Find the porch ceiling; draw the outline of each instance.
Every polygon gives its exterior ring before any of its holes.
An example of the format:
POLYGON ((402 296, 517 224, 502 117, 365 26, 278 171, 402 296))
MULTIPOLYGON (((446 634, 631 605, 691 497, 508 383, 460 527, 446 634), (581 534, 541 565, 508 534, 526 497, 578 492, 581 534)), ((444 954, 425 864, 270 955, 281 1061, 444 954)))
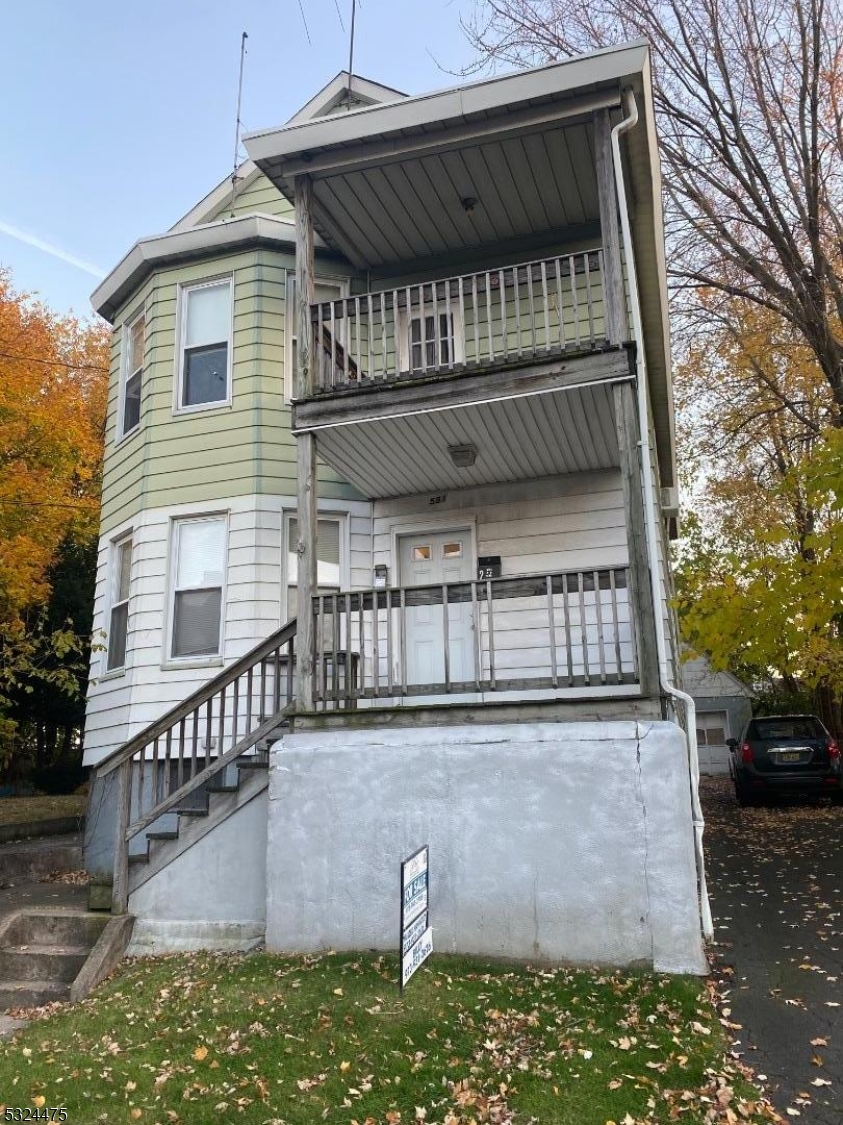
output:
POLYGON ((377 419, 318 430, 318 455, 369 498, 384 498, 613 467, 619 464, 611 383, 605 383, 406 416, 377 419), (473 445, 477 451, 476 463, 468 468, 456 468, 449 453, 449 446, 473 445))

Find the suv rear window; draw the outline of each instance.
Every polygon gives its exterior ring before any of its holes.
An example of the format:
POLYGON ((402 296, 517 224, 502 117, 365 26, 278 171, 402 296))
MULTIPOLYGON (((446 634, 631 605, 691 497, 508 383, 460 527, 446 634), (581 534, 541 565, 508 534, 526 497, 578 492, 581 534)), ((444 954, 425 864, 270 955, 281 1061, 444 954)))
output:
POLYGON ((810 716, 802 717, 774 719, 776 718, 753 720, 750 724, 747 734, 747 739, 769 741, 803 739, 820 739, 826 736, 824 729, 818 720, 810 716))

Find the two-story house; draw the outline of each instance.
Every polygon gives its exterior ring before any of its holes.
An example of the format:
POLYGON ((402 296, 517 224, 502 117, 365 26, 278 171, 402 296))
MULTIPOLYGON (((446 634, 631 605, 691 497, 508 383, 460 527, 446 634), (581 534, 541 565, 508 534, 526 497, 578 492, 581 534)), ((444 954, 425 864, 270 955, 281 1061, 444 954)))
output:
POLYGON ((424 843, 431 847, 431 919, 438 949, 525 957, 653 964, 661 969, 703 970, 702 933, 708 930, 692 704, 678 689, 666 541, 675 518, 675 456, 660 178, 646 43, 636 43, 543 67, 415 97, 342 73, 285 125, 245 137, 250 160, 164 235, 140 240, 94 293, 94 306, 115 325, 96 620, 106 639, 92 666, 85 755, 96 768, 88 826, 88 867, 113 876, 114 907, 134 914, 136 949, 265 942, 276 950, 394 947, 398 862, 424 843))

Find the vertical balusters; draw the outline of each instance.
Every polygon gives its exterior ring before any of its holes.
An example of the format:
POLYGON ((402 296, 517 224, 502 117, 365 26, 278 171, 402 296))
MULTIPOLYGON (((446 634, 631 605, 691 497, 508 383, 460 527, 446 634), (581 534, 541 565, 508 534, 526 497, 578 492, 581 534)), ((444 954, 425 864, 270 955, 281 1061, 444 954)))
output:
POLYGON ((251 666, 247 672, 247 694, 246 717, 246 734, 251 733, 252 727, 253 693, 253 669, 251 666))
POLYGON ((224 752, 224 740, 227 690, 224 686, 219 694, 218 738, 216 748, 219 756, 224 752))
POLYGON ((373 294, 369 292, 366 297, 367 311, 366 321, 367 323, 366 335, 367 343, 367 369, 369 377, 373 380, 377 378, 377 374, 375 364, 375 356, 374 341, 375 337, 374 328, 373 294))
MULTIPOLYGON (((412 298, 411 289, 408 285, 405 289, 405 297, 406 319, 405 328, 400 341, 396 341, 397 362, 400 369, 401 366, 401 351, 406 347, 407 353, 405 371, 412 371, 412 298)), ((396 332, 397 330, 397 319, 396 321, 396 332)))
POLYGON ((443 622, 444 664, 445 687, 447 692, 451 692, 450 661, 450 628, 448 594, 448 585, 443 583, 442 588, 443 622))
POLYGON ((192 712, 192 737, 191 760, 191 779, 196 775, 199 737, 200 712, 198 707, 192 712))
POLYGON ((472 312, 474 332, 474 358, 475 364, 480 364, 480 344, 479 321, 479 310, 477 280, 477 275, 473 274, 471 280, 472 306, 472 312))
POLYGON ((352 620, 351 613, 351 593, 345 593, 345 630, 346 634, 345 657, 345 696, 347 701, 353 697, 356 686, 354 682, 353 661, 352 633, 351 624, 352 620))
POLYGON ((177 770, 177 780, 176 787, 180 789, 184 781, 184 768, 186 748, 186 718, 182 718, 179 724, 179 748, 177 770))
MULTIPOLYGON (((421 368, 422 372, 427 373, 427 331, 426 327, 427 319, 425 313, 425 300, 424 287, 420 284, 417 288, 419 311, 419 340, 421 368)), ((412 330, 410 333, 410 343, 411 357, 410 364, 411 370, 413 369, 412 356, 412 330)))
POLYGON ((566 656, 568 679, 568 686, 573 686, 574 682, 573 665, 573 653, 571 629, 572 625, 569 598, 569 575, 563 575, 562 580, 563 604, 563 615, 565 626, 566 656))
POLYGON ((379 693, 380 670, 379 665, 379 602, 377 590, 372 590, 372 642, 373 646, 372 650, 373 680, 374 694, 376 698, 379 693))
POLYGON ((381 290, 379 297, 381 328, 382 376, 384 380, 388 377, 388 359, 387 336, 386 297, 385 291, 381 290))
POLYGON ((450 280, 445 280, 446 319, 446 340, 448 349, 447 365, 452 368, 455 366, 453 320, 451 308, 451 284, 450 280))
POLYGON ((258 725, 262 724, 266 717, 266 659, 260 660, 259 685, 260 694, 258 714, 257 719, 258 725))
POLYGON ((364 607, 364 595, 362 591, 357 594, 358 600, 358 623, 360 655, 360 691, 361 697, 365 692, 365 630, 364 607))
POLYGON ((138 805, 138 816, 143 816, 146 803, 145 794, 145 770, 146 756, 148 748, 148 744, 141 749, 139 756, 138 768, 139 780, 138 805))
POLYGON ((387 668, 387 680, 388 696, 393 697, 393 616, 391 590, 387 588, 386 593, 386 614, 387 668))
POLYGON ((316 624, 314 646, 314 657, 316 701, 322 700, 324 710, 326 696, 326 689, 327 671, 325 659, 324 638, 324 595, 319 594, 315 600, 316 614, 316 624))
POLYGON ((564 348, 565 344, 564 315, 564 309, 560 258, 556 257, 554 261, 555 270, 556 292, 558 323, 558 342, 560 348, 564 348))
POLYGON ((234 680, 233 687, 232 723, 231 742, 232 748, 238 743, 239 721, 239 692, 240 678, 239 676, 234 680))
POLYGON ((576 576, 579 594, 580 626, 582 652, 584 675, 584 680, 587 687, 590 683, 590 677, 588 647, 588 638, 586 614, 584 583, 584 573, 578 572, 576 576))
POLYGON ((360 297, 354 297, 355 319, 356 341, 356 357, 357 377, 358 381, 362 380, 364 372, 362 357, 361 320, 360 303, 360 297))
POLYGON ((466 333, 465 310, 464 279, 461 275, 457 280, 458 286, 459 322, 459 330, 461 334, 461 362, 465 364, 466 358, 466 333))
POLYGON ((571 291, 575 342, 578 347, 581 341, 581 330, 579 312, 579 303, 576 276, 576 268, 574 256, 569 256, 568 261, 568 266, 571 291))
POLYGON ((407 692, 407 674, 406 637, 406 606, 405 589, 402 585, 400 589, 400 609, 399 613, 400 633, 400 663, 402 696, 406 696, 407 692))
POLYGON ((482 631, 480 626, 479 609, 477 591, 477 581, 472 579, 471 584, 472 616, 472 627, 474 635, 475 663, 475 689, 479 692, 480 686, 482 663, 482 631))
POLYGON ((206 706, 205 731, 205 759, 209 758, 212 744, 212 735, 211 731, 212 723, 212 700, 208 699, 206 706))
POLYGON ((286 701, 287 706, 291 703, 293 696, 293 683, 294 663, 295 649, 293 636, 287 641, 287 678, 286 701))
POLYGON ((326 366, 325 361, 323 328, 324 330, 323 311, 323 306, 320 302, 316 307, 316 329, 314 345, 315 359, 315 386, 320 387, 331 387, 333 380, 326 377, 326 366))
POLYGON ((163 784, 163 796, 167 798, 171 789, 171 773, 172 743, 173 727, 169 727, 165 736, 165 743, 163 784))
POLYGON ((523 355, 522 341, 521 310, 521 301, 519 283, 519 268, 517 265, 512 268, 513 281, 516 335, 516 342, 517 354, 519 358, 523 355))
POLYGON ((548 575, 546 579, 547 593, 548 623, 549 630, 551 681, 554 688, 558 687, 558 675, 557 662, 555 616, 553 594, 552 577, 548 575))
POLYGON ((331 312, 330 329, 331 346, 330 361, 330 384, 332 387, 336 385, 337 379, 336 347, 337 343, 337 322, 336 307, 338 303, 344 307, 344 302, 331 302, 330 308, 331 312))
MULTIPOLYGON (((273 657, 274 668, 273 685, 273 709, 276 714, 280 710, 281 702, 281 670, 280 666, 281 662, 280 646, 274 650, 273 657)), ((236 690, 236 681, 235 683, 235 692, 236 690)))
POLYGON ((534 282, 534 265, 531 263, 526 266, 528 305, 528 312, 530 328, 532 356, 536 354, 537 348, 536 317, 535 305, 534 282))
POLYGON ((548 294, 547 269, 547 263, 543 259, 540 264, 541 283, 544 319, 544 345, 545 351, 550 351, 550 324, 548 294))
POLYGON ((595 336, 593 303, 591 279, 591 261, 589 253, 583 254, 587 306, 588 314, 589 336, 589 342, 594 342, 595 336))
POLYGON ((489 649, 489 660, 490 686, 491 690, 496 690, 495 655, 494 624, 493 596, 492 595, 492 581, 487 579, 486 585, 488 625, 489 649))
POLYGON ((495 353, 494 342, 494 322, 492 310, 491 283, 491 273, 487 272, 483 275, 486 295, 486 309, 488 352, 487 361, 493 361, 495 353))
POLYGON ((605 644, 604 640, 602 607, 599 572, 594 570, 593 577, 595 598, 596 618, 598 637, 599 669, 601 683, 606 683, 606 673, 605 644))
POLYGON ((612 616, 616 665, 616 671, 618 682, 621 683, 623 679, 618 607, 616 582, 615 579, 615 571, 610 569, 609 572, 609 580, 611 596, 612 616))
POLYGON ((503 358, 506 359, 508 355, 508 317, 506 296, 505 273, 503 269, 499 269, 498 274, 499 298, 501 318, 501 345, 503 358))
POLYGON ((334 593, 331 597, 331 614, 332 618, 331 625, 332 647, 331 656, 332 660, 331 679, 331 698, 335 703, 339 698, 339 667, 338 662, 339 640, 339 612, 338 595, 334 593))

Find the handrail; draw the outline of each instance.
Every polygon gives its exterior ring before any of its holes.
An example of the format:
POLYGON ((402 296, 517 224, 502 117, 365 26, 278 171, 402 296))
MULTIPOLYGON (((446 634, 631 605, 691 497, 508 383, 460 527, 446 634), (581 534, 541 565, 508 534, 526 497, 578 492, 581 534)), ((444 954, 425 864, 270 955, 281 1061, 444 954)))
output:
POLYGON ((97 777, 106 776, 155 739, 163 735, 177 723, 207 702, 223 688, 228 686, 280 646, 296 636, 297 618, 292 618, 283 626, 158 719, 125 743, 96 765, 97 777))

